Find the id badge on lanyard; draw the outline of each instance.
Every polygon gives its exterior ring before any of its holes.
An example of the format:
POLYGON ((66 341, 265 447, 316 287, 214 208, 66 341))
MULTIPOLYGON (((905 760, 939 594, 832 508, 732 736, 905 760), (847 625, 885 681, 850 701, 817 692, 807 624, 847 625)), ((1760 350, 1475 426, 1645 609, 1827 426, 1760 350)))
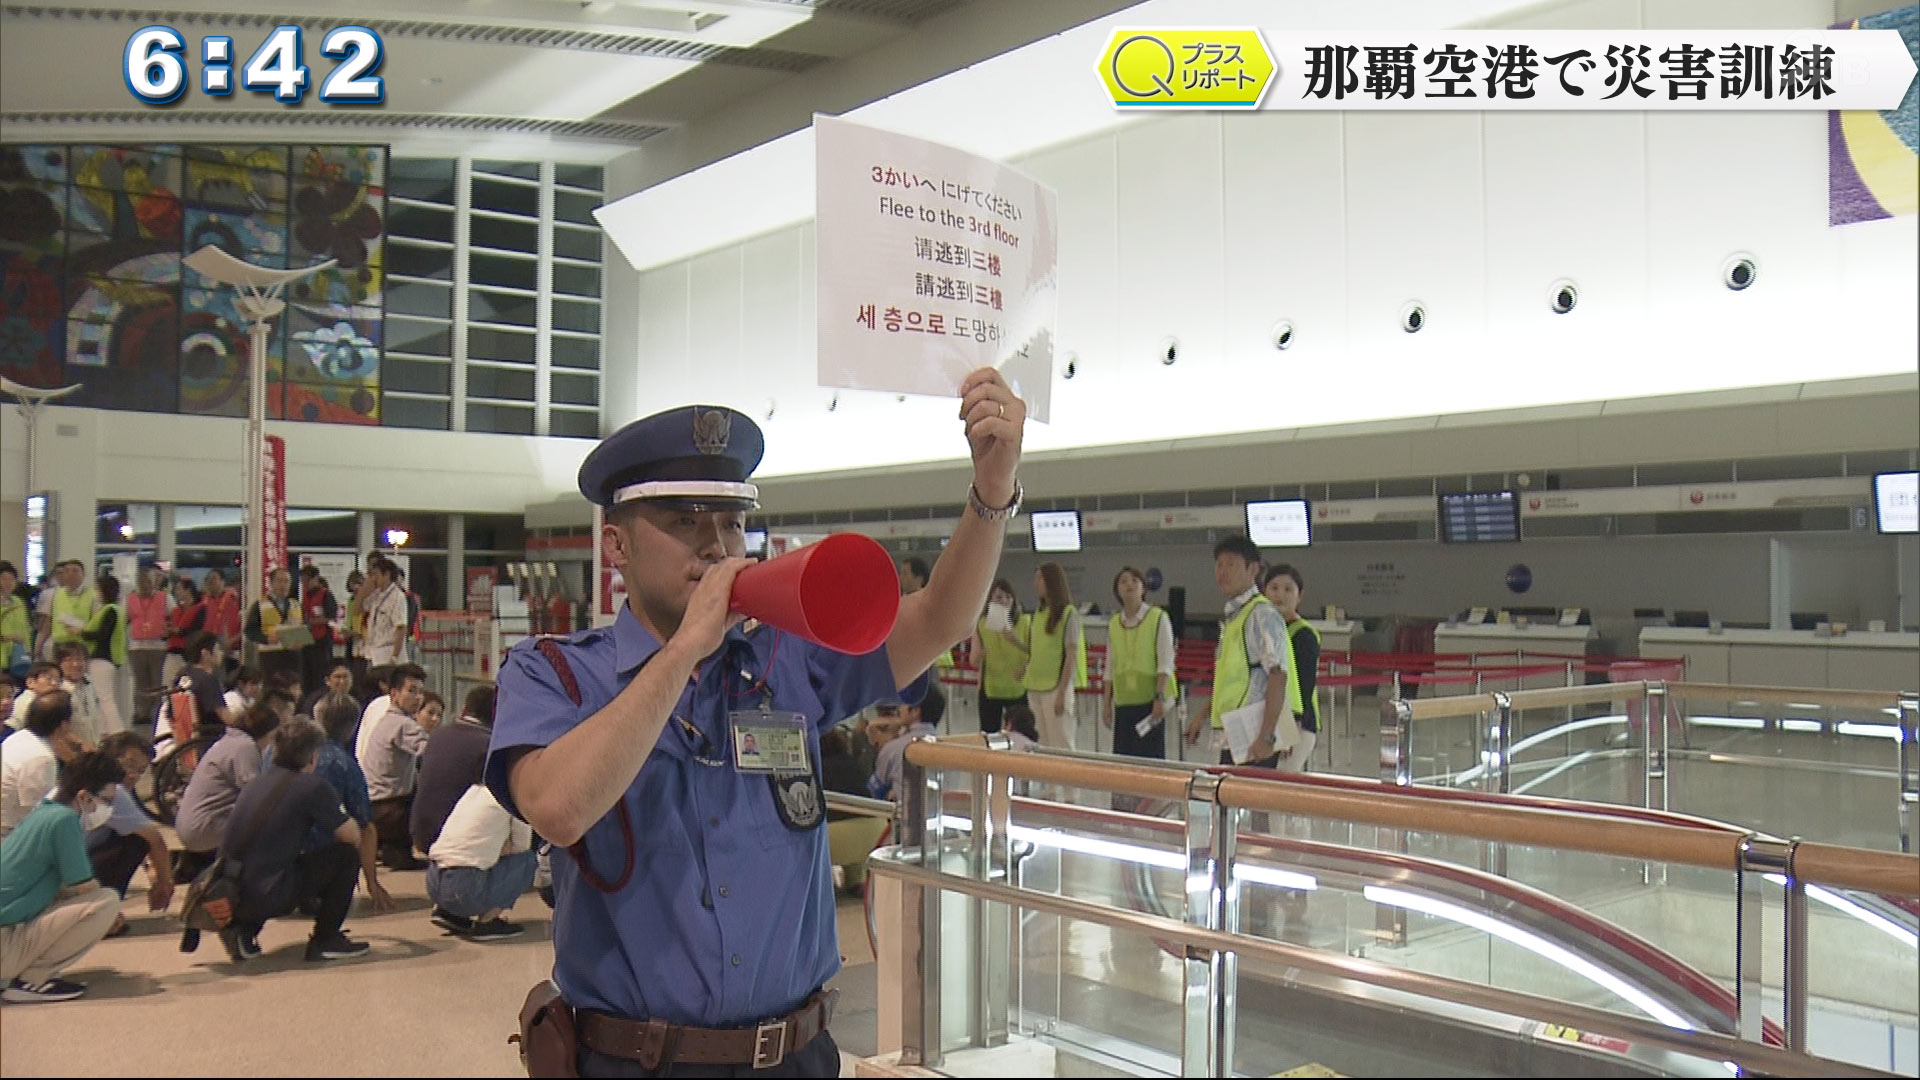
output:
POLYGON ((773 709, 764 701, 759 709, 731 711, 729 717, 736 770, 743 773, 778 774, 804 773, 811 775, 813 768, 810 754, 807 718, 801 713, 773 709))

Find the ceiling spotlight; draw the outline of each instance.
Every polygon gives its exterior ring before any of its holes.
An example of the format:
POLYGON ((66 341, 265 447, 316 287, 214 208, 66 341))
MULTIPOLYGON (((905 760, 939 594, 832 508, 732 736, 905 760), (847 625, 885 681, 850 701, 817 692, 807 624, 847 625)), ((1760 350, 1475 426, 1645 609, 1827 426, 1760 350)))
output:
POLYGON ((398 548, 406 545, 410 539, 410 534, 407 529, 387 529, 384 534, 385 540, 389 547, 398 548))
POLYGON ((119 533, 123 539, 130 540, 134 538, 135 534, 134 526, 130 523, 124 523, 119 526, 119 533))

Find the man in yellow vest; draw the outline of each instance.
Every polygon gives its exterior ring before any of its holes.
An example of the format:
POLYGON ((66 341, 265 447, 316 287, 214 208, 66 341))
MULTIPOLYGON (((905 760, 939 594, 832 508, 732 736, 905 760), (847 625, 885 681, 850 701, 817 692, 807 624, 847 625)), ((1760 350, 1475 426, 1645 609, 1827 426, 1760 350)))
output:
POLYGON ((51 601, 48 639, 54 649, 69 642, 82 642, 82 633, 98 609, 98 597, 86 580, 84 564, 79 560, 65 560, 56 567, 56 582, 51 601))
POLYGON ((1225 600, 1224 620, 1216 653, 1211 706, 1206 717, 1196 712, 1185 731, 1187 744, 1196 744, 1208 716, 1215 730, 1223 728, 1223 715, 1257 700, 1264 703, 1261 726, 1244 762, 1233 762, 1230 750, 1222 748, 1221 763, 1277 769, 1283 756, 1291 755, 1291 745, 1281 750, 1276 737, 1282 722, 1292 725, 1298 691, 1291 674, 1291 650, 1284 619, 1258 588, 1262 559, 1256 546, 1244 535, 1221 540, 1214 548, 1216 584, 1225 600))
POLYGON ((257 663, 263 674, 270 678, 277 676, 284 678, 293 687, 298 687, 300 670, 300 651, 281 641, 282 630, 304 629, 301 612, 291 597, 291 573, 286 567, 273 569, 269 579, 268 593, 247 613, 244 629, 245 636, 258 650, 257 663))

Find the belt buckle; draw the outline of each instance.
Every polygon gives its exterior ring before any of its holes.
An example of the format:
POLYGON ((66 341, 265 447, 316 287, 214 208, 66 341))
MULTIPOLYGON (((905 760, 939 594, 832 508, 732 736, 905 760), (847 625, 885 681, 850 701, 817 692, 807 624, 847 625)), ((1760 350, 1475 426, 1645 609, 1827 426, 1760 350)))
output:
POLYGON ((785 1019, 762 1023, 755 1029, 754 1044, 751 1066, 756 1069, 770 1068, 781 1064, 786 1055, 790 1021, 785 1019), (770 1051, 768 1045, 771 1039, 773 1047, 770 1051))

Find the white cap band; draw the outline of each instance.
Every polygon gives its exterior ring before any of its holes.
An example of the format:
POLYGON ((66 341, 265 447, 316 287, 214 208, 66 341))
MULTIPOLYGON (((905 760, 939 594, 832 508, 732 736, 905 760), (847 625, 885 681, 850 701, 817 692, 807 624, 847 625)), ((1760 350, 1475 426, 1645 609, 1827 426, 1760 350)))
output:
POLYGON ((636 483, 618 488, 613 492, 613 501, 616 505, 639 499, 662 498, 696 499, 705 498, 721 498, 747 501, 758 507, 758 489, 754 484, 709 480, 665 480, 636 483))

